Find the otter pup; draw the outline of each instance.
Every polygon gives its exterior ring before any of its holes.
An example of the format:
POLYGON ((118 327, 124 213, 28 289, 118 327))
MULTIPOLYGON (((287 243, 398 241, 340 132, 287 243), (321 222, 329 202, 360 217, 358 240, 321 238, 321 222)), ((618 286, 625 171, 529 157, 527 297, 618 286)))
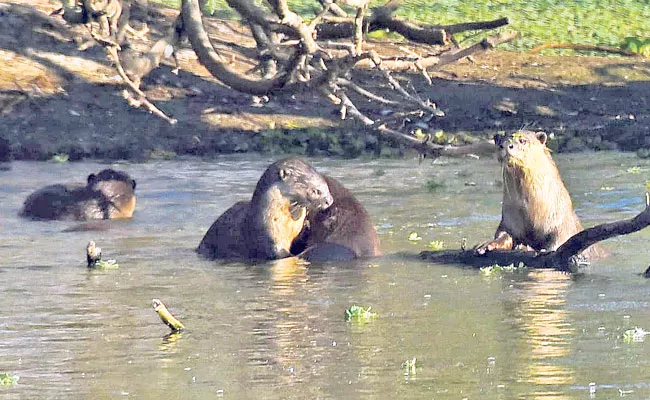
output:
POLYGON ((118 219, 131 218, 136 204, 136 198, 134 192, 137 183, 124 172, 111 169, 105 169, 96 174, 90 174, 87 179, 87 186, 57 184, 44 187, 28 196, 20 212, 20 216, 37 220, 59 220, 118 219))
MULTIPOLYGON (((502 218, 495 234, 495 239, 477 246, 475 250, 480 254, 494 250, 508 250, 518 246, 522 246, 537 251, 554 251, 572 236, 584 229, 573 209, 572 201, 546 145, 547 135, 543 132, 519 131, 505 135, 496 135, 494 139, 499 151, 498 158, 502 166, 503 181, 504 189, 503 193, 502 218)), ((592 246, 581 254, 587 257, 597 257, 605 254, 596 246, 592 246)))
POLYGON ((344 261, 359 258, 375 257, 381 255, 378 237, 370 216, 363 206, 348 189, 335 179, 324 175, 334 202, 330 207, 308 216, 309 221, 299 239, 294 242, 292 251, 300 257, 312 261, 344 261))
POLYGON ((250 202, 242 201, 235 204, 225 212, 213 223, 197 248, 198 253, 208 258, 217 259, 239 258, 268 260, 282 258, 290 256, 291 243, 302 231, 308 212, 326 209, 332 204, 333 200, 326 182, 321 175, 306 162, 297 158, 288 158, 276 162, 269 166, 258 182, 250 202))

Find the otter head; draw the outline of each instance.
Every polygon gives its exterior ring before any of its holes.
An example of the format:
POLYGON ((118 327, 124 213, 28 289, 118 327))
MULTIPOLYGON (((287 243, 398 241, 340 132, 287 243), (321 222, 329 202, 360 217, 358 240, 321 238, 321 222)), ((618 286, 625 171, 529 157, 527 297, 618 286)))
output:
MULTIPOLYGON (((276 176, 275 177, 278 181, 278 186, 283 196, 289 200, 292 204, 303 206, 311 210, 322 210, 326 209, 332 205, 333 199, 326 181, 313 167, 301 159, 295 158, 289 158, 277 162, 270 167, 266 172, 276 176)), ((265 181, 264 176, 260 181, 265 181)))
POLYGON ((117 171, 112 169, 105 169, 96 174, 89 174, 87 181, 87 187, 92 190, 100 192, 104 196, 109 203, 110 208, 111 218, 131 218, 135 207, 135 196, 134 191, 136 187, 136 182, 127 174, 121 171, 117 171))
POLYGON ((498 148, 498 160, 506 167, 522 167, 526 164, 526 160, 537 156, 541 153, 547 155, 548 150, 546 146, 547 136, 545 132, 518 131, 504 135, 495 135, 494 138, 495 143, 498 148))

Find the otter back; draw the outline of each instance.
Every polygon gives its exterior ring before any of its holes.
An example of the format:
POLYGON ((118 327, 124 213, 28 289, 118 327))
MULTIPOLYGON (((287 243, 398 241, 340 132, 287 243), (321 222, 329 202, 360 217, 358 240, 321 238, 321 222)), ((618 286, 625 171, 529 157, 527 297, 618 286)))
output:
POLYGON ((110 169, 106 169, 97 174, 89 174, 87 186, 57 184, 44 187, 28 196, 23 205, 20 215, 27 218, 48 220, 55 219, 88 220, 93 219, 111 219, 130 218, 134 212, 136 201, 134 191, 136 184, 126 173, 110 169))
POLYGON ((336 261, 379 256, 380 254, 379 239, 369 214, 360 202, 355 198, 353 194, 338 181, 332 177, 324 176, 334 200, 331 207, 309 216, 309 226, 298 241, 294 244, 293 251, 302 251, 299 256, 311 261, 336 261))

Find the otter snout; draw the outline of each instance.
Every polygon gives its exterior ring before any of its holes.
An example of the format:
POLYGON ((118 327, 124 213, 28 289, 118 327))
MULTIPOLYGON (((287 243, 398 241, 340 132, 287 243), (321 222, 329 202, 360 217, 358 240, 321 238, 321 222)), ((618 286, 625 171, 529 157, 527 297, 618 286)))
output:
POLYGON ((324 210, 328 208, 333 204, 334 200, 331 194, 332 193, 327 192, 326 194, 322 196, 322 199, 320 207, 321 210, 324 210))

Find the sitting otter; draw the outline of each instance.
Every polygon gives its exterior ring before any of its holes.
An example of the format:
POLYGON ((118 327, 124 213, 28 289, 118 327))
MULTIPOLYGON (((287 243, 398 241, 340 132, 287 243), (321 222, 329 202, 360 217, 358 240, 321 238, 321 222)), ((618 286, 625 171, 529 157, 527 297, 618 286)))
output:
POLYGON ((59 220, 63 219, 76 220, 101 219, 118 219, 131 218, 136 204, 136 198, 134 192, 137 183, 124 172, 109 169, 105 169, 97 174, 90 174, 87 179, 87 186, 73 185, 63 185, 59 184, 47 186, 33 193, 25 201, 20 216, 38 220, 59 220))
MULTIPOLYGON (((499 151, 498 158, 502 166, 503 182, 504 188, 501 221, 495 233, 495 239, 479 245, 475 250, 480 254, 494 250, 509 250, 520 245, 536 251, 554 251, 572 236, 584 229, 573 209, 572 201, 546 145, 547 135, 543 132, 519 131, 506 135, 496 135, 494 139, 499 151)), ((598 246, 591 246, 581 254, 589 258, 606 255, 598 246)))
POLYGON ((290 256, 291 244, 302 230, 308 212, 325 209, 331 205, 333 201, 326 182, 318 172, 305 162, 296 158, 288 158, 276 162, 269 166, 258 182, 250 202, 242 201, 235 204, 225 212, 213 223, 197 248, 198 253, 212 259, 221 258, 260 259, 265 260, 282 258, 290 256))
POLYGON ((312 261, 344 261, 359 258, 375 257, 380 255, 379 240, 369 214, 351 192, 335 179, 328 176, 324 176, 334 200, 333 204, 328 208, 312 214, 308 217, 309 221, 299 239, 294 242, 292 251, 300 257, 312 261))

